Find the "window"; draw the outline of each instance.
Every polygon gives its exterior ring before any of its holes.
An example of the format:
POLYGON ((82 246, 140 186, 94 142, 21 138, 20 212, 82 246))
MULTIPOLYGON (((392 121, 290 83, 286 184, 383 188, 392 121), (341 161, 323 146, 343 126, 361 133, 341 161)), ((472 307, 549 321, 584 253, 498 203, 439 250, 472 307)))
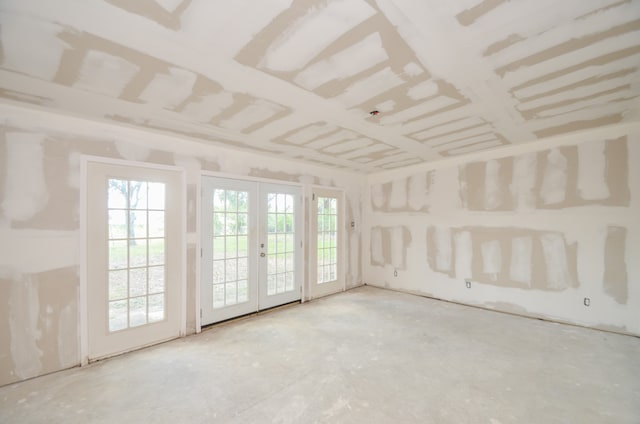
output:
POLYGON ((165 320, 165 184, 152 182, 117 179, 108 179, 108 186, 108 316, 108 328, 112 332, 165 320))
POLYGON ((319 196, 317 206, 317 283, 321 284, 333 281, 337 279, 337 251, 338 225, 337 198, 323 197, 319 196))
POLYGON ((295 238, 294 229, 294 196, 290 194, 270 192, 267 197, 267 294, 272 295, 288 292, 294 289, 295 250, 294 243, 295 238))
POLYGON ((220 308, 248 301, 248 268, 249 264, 248 251, 248 206, 249 193, 245 191, 215 189, 213 195, 213 308, 220 308))

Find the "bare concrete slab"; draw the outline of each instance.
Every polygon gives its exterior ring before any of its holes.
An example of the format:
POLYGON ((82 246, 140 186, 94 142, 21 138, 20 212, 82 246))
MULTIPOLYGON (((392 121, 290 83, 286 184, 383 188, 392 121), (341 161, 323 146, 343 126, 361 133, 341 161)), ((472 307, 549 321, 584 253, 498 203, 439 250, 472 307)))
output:
POLYGON ((640 419, 640 338, 574 327, 472 308, 371 287, 362 287, 348 292, 209 329, 203 333, 101 362, 0 388, 0 423, 259 423, 493 423, 638 423, 640 419))

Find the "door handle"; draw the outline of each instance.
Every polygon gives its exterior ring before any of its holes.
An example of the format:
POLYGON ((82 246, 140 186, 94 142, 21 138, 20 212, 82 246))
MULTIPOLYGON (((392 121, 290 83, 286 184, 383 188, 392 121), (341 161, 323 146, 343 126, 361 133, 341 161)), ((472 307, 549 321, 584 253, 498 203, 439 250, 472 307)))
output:
POLYGON ((264 252, 260 253, 260 255, 261 257, 265 257, 266 256, 264 252))

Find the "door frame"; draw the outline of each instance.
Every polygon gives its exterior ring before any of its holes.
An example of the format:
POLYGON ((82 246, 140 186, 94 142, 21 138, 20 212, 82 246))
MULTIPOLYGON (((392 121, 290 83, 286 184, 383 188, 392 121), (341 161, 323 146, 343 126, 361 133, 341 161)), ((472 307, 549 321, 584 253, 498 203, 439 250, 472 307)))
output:
MULTIPOLYGON (((79 240, 80 268, 79 307, 79 319, 80 365, 85 366, 89 364, 88 298, 88 258, 87 254, 88 232, 88 219, 87 215, 88 207, 88 167, 90 162, 109 165, 153 169, 153 170, 177 172, 180 176, 180 195, 181 199, 180 212, 180 233, 181 237, 180 256, 180 309, 179 313, 180 321, 179 337, 186 336, 187 286, 187 240, 186 236, 187 224, 187 203, 186 172, 183 167, 174 166, 89 155, 81 154, 80 159, 80 186, 79 207, 80 217, 79 240)), ((146 346, 134 347, 130 350, 136 350, 146 346)))
POLYGON ((203 177, 212 177, 260 183, 287 185, 299 187, 302 205, 300 218, 302 221, 301 232, 302 253, 301 268, 300 272, 303 279, 301 282, 301 303, 304 303, 307 295, 307 270, 305 266, 306 239, 307 229, 305 224, 307 218, 306 209, 307 199, 305 185, 301 183, 283 180, 274 179, 233 174, 224 172, 210 171, 201 171, 197 182, 196 193, 196 226, 197 230, 196 243, 196 267, 195 308, 196 314, 195 331, 199 334, 202 330, 202 321, 200 312, 201 302, 201 288, 202 246, 200 234, 202 229, 202 203, 203 177))
POLYGON ((337 293, 346 291, 346 272, 347 266, 346 262, 347 258, 346 239, 348 233, 346 219, 346 197, 344 188, 315 185, 311 185, 309 189, 310 206, 309 211, 308 243, 309 247, 308 255, 310 267, 308 271, 309 299, 313 299, 337 293), (314 293, 317 277, 313 272, 317 272, 317 264, 312 262, 317 261, 317 245, 313 243, 317 241, 317 222, 312 222, 313 218, 317 218, 317 214, 310 209, 314 207, 316 200, 314 197, 316 190, 323 191, 331 191, 337 193, 339 203, 338 220, 339 220, 337 245, 338 249, 338 261, 337 273, 342 282, 340 290, 331 292, 318 291, 314 293))

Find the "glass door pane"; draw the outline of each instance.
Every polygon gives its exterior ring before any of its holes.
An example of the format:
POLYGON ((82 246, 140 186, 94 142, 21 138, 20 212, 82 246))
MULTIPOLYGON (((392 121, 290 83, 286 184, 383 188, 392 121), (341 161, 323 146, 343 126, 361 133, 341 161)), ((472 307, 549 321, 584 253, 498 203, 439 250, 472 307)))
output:
POLYGON ((344 283, 342 250, 344 225, 342 221, 343 214, 342 209, 343 195, 342 191, 316 188, 313 192, 312 200, 310 238, 316 249, 310 249, 310 261, 313 268, 311 271, 312 279, 310 286, 311 292, 311 297, 319 297, 338 292, 344 289, 344 283))
POLYGON ((299 187, 294 186, 260 183, 260 194, 262 210, 260 212, 261 223, 260 234, 260 271, 259 276, 260 310, 297 300, 301 298, 301 233, 300 226, 301 196, 299 187))
POLYGON ((117 331, 164 320, 166 315, 165 302, 165 184, 150 182, 110 178, 108 182, 108 239, 109 247, 108 270, 108 326, 110 332, 117 331))
POLYGON ((337 280, 337 247, 338 225, 337 205, 338 199, 334 197, 323 197, 319 196, 317 202, 317 284, 323 284, 337 280))
POLYGON ((294 241, 295 237, 294 226, 295 218, 294 195, 285 193, 267 193, 267 241, 266 251, 267 265, 266 269, 267 291, 268 296, 294 291, 295 251, 294 241))
POLYGON ((256 215, 255 183, 229 179, 206 177, 203 179, 202 228, 202 259, 201 292, 202 325, 208 324, 256 311, 257 296, 255 260, 256 244, 256 215))
POLYGON ((249 192, 244 190, 236 190, 214 189, 213 194, 213 211, 212 215, 213 225, 213 292, 212 305, 214 309, 246 302, 248 301, 248 251, 247 247, 248 241, 248 206, 249 192))

